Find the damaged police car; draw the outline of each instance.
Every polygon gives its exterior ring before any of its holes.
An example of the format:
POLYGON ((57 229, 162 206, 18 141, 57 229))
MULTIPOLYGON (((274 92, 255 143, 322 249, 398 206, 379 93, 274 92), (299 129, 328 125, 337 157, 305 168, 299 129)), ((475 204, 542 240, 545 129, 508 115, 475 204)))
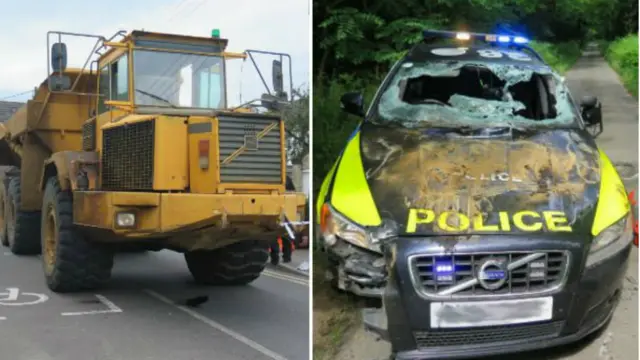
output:
POLYGON ((425 42, 415 46, 394 66, 381 85, 365 115, 362 95, 350 92, 342 97, 343 110, 363 117, 321 187, 317 201, 317 217, 324 246, 331 258, 338 287, 361 295, 382 297, 382 308, 366 309, 364 318, 366 327, 390 341, 395 359, 443 359, 498 354, 548 347, 578 340, 607 324, 618 302, 633 240, 630 205, 623 182, 608 157, 597 147, 590 129, 602 126, 601 107, 596 98, 586 98, 577 106, 564 82, 522 38, 496 35, 425 31, 425 42), (459 39, 463 44, 438 44, 426 40, 448 38, 459 39))

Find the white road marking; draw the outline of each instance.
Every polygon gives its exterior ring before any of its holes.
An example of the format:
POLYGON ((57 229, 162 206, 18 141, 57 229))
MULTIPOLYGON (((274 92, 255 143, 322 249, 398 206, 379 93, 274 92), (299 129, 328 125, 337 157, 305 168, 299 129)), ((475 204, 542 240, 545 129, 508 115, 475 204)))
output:
POLYGON ((286 358, 268 349, 256 342, 236 332, 213 320, 185 306, 176 304, 168 298, 150 289, 145 289, 144 292, 160 301, 165 303, 180 310, 211 327, 216 329, 226 334, 274 360, 287 360, 286 358))
POLYGON ((1 320, 5 320, 8 318, 4 317, 0 317, 0 322, 1 320))
POLYGON ((18 299, 19 293, 19 289, 17 288, 7 288, 8 294, 8 296, 4 299, 1 300, 3 301, 15 301, 18 299))
POLYGON ((18 306, 33 305, 43 303, 48 300, 48 296, 44 294, 36 293, 20 292, 19 288, 7 288, 6 292, 0 293, 0 305, 9 306, 18 306), (25 297, 37 298, 32 301, 21 302, 17 302, 19 298, 23 298, 25 297))
POLYGON ((292 276, 277 272, 269 270, 264 270, 261 275, 266 275, 266 276, 278 279, 287 281, 301 285, 308 286, 309 284, 308 280, 306 280, 300 277, 292 276))
POLYGON ((63 316, 71 316, 92 315, 98 314, 115 313, 120 313, 124 311, 113 303, 104 296, 97 294, 94 295, 100 300, 99 301, 106 306, 109 310, 100 310, 80 312, 65 312, 60 314, 63 316))

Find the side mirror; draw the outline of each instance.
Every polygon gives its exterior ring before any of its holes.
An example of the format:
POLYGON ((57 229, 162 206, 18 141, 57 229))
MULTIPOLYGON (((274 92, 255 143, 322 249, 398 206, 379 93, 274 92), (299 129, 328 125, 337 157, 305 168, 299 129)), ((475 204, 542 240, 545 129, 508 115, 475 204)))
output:
POLYGON ((602 120, 602 111, 601 104, 595 96, 586 96, 582 98, 580 104, 582 117, 588 127, 592 127, 599 126, 599 132, 592 135, 596 136, 603 131, 602 120))
POLYGON ((285 100, 287 96, 285 92, 284 94, 283 75, 282 62, 278 60, 273 60, 272 65, 272 81, 274 90, 276 96, 280 98, 284 96, 285 100))
POLYGON ((342 110, 346 112, 360 117, 364 117, 365 113, 364 108, 364 99, 362 93, 358 92, 351 92, 343 94, 340 100, 342 110))
POLYGON ((594 108, 597 104, 598 106, 598 101, 597 97, 593 96, 584 96, 581 100, 581 106, 586 107, 594 108))
POLYGON ((67 49, 65 43, 60 42, 52 45, 51 50, 51 64, 54 72, 62 72, 66 69, 67 65, 67 49))
POLYGON ((595 96, 584 96, 580 104, 581 106, 582 116, 586 123, 590 126, 597 125, 602 122, 602 113, 601 104, 595 96))

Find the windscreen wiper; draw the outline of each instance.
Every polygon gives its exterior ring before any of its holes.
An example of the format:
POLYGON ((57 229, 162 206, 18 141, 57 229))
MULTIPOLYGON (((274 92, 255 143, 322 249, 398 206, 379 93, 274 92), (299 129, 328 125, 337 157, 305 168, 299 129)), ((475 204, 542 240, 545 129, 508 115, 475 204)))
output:
POLYGON ((169 106, 173 108, 177 108, 177 106, 176 106, 168 100, 161 97, 157 95, 138 89, 135 89, 135 91, 139 92, 156 100, 164 102, 168 104, 169 104, 169 106))

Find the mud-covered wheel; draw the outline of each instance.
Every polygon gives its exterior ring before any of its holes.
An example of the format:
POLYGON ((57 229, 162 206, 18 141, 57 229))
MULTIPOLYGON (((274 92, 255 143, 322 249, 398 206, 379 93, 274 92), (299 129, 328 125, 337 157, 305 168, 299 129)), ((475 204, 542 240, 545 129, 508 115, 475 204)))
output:
POLYGON ((61 191, 57 177, 48 178, 45 190, 43 201, 41 223, 42 260, 47 286, 54 292, 72 292, 95 289, 100 287, 110 279, 113 263, 113 253, 103 246, 87 241, 83 235, 73 224, 73 217, 72 194, 68 191, 61 191))
POLYGON ((206 285, 245 285, 250 283, 259 277, 266 265, 269 257, 268 250, 268 243, 264 241, 243 241, 216 250, 198 251, 189 252, 185 253, 185 258, 189 269, 195 281, 198 283, 206 285))
POLYGON ((20 210, 21 198, 21 188, 20 177, 16 176, 11 178, 9 182, 7 204, 4 215, 7 232, 7 244, 12 253, 18 255, 32 255, 39 254, 41 250, 40 245, 40 211, 35 211, 29 212, 20 210))
POLYGON ((7 197, 7 193, 6 188, 3 182, 0 182, 0 242, 3 246, 7 247, 9 245, 8 241, 7 230, 6 213, 6 209, 8 206, 7 197))

